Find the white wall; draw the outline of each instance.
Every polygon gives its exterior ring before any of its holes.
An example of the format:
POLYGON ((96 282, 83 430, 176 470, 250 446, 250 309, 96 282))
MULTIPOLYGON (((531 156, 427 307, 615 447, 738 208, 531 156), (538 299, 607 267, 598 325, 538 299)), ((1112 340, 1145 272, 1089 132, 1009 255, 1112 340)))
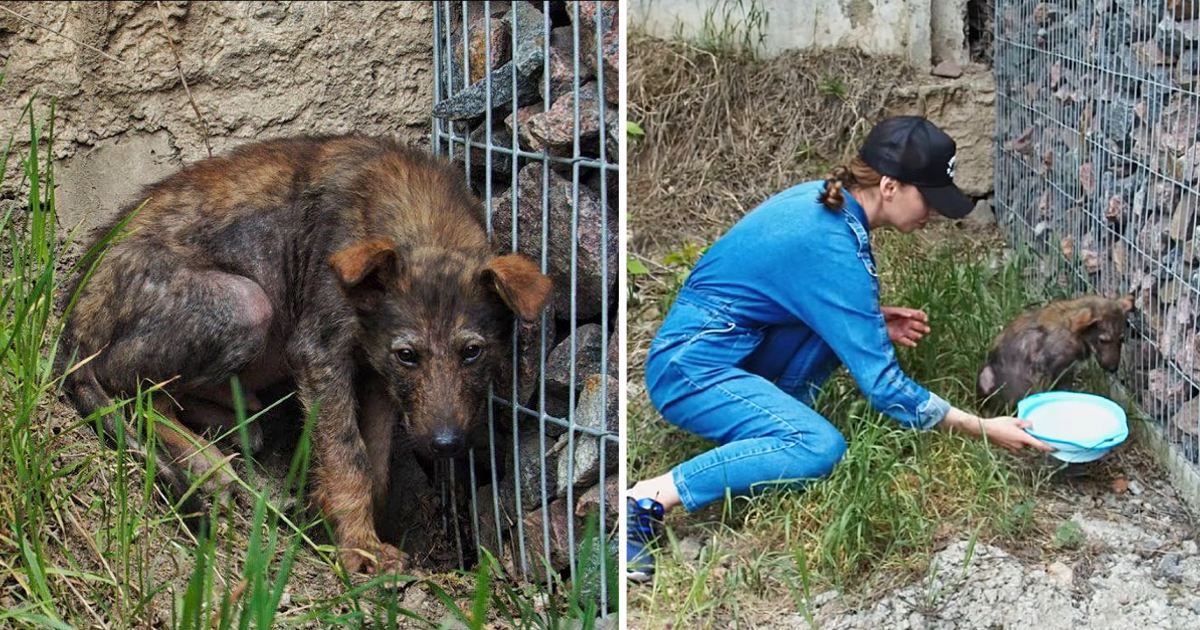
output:
POLYGON ((743 22, 750 5, 766 11, 769 18, 766 25, 762 53, 769 56, 786 50, 815 48, 850 47, 872 54, 889 54, 907 57, 916 68, 927 69, 933 62, 945 60, 965 63, 968 57, 963 30, 967 0, 774 0, 632 0, 629 21, 630 29, 641 29, 654 36, 668 38, 679 35, 692 40, 704 34, 706 16, 717 22, 743 22))

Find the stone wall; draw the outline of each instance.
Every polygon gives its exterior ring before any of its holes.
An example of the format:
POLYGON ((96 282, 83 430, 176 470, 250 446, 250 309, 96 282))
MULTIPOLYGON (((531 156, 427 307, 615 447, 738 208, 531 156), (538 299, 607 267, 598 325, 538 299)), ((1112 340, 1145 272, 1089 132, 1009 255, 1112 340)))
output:
POLYGON ((1124 379, 1141 407, 1155 418, 1186 459, 1200 463, 1200 334, 1200 265, 1195 242, 1200 195, 1200 3, 1177 0, 1149 2, 1086 0, 1065 5, 1011 0, 997 5, 999 28, 995 60, 998 94, 999 171, 997 181, 998 218, 1018 243, 1032 245, 1044 253, 1040 284, 1111 295, 1134 294, 1137 306, 1122 365, 1124 379))

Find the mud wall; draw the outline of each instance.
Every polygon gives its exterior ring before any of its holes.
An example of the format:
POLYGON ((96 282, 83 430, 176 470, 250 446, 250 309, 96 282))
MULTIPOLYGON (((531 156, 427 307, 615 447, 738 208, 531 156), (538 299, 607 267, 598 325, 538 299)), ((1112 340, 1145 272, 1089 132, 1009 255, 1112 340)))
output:
MULTIPOLYGON (((12 2, 0 9, 0 66, 8 65, 0 92, 0 129, 28 142, 28 121, 17 124, 23 106, 35 95, 39 122, 47 118, 51 101, 56 102, 54 157, 56 161, 60 218, 65 228, 98 223, 144 185, 191 161, 253 139, 304 133, 360 132, 393 135, 428 146, 432 100, 432 9, 430 3, 241 2, 237 3, 127 2, 12 2)), ((9 168, 6 190, 11 188, 16 169, 9 168)))

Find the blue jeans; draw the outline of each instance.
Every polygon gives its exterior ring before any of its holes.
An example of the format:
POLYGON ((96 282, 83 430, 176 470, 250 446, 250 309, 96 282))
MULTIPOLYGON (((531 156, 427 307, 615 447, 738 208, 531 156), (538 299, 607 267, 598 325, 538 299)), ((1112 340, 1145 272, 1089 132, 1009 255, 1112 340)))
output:
POLYGON ((837 366, 840 360, 823 340, 805 326, 748 327, 737 324, 728 315, 728 306, 692 298, 681 292, 664 323, 665 332, 654 339, 646 365, 646 381, 651 399, 666 420, 688 431, 719 443, 718 447, 673 467, 672 476, 685 508, 689 512, 723 498, 727 489, 734 495, 746 495, 755 490, 781 484, 791 486, 828 475, 847 449, 841 432, 810 407, 820 387, 837 366))

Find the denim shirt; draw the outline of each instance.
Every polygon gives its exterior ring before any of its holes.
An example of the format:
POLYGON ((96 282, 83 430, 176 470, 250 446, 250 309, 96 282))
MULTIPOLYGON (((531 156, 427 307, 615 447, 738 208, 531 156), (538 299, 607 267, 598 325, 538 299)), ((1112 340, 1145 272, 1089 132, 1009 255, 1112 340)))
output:
MULTIPOLYGON (((714 305, 731 320, 730 324, 758 332, 777 326, 807 326, 828 345, 847 368, 872 406, 907 426, 928 430, 943 419, 951 405, 909 378, 900 367, 879 305, 879 284, 863 208, 844 190, 845 205, 841 211, 830 211, 817 200, 825 182, 815 181, 797 185, 773 196, 745 216, 707 250, 687 278, 679 299, 714 305)), ((669 316, 657 335, 664 338, 687 333, 668 329, 672 324, 669 316)), ((756 334, 754 339, 769 339, 769 335, 756 334)), ((745 354, 739 352, 728 358, 736 360, 745 354)))

